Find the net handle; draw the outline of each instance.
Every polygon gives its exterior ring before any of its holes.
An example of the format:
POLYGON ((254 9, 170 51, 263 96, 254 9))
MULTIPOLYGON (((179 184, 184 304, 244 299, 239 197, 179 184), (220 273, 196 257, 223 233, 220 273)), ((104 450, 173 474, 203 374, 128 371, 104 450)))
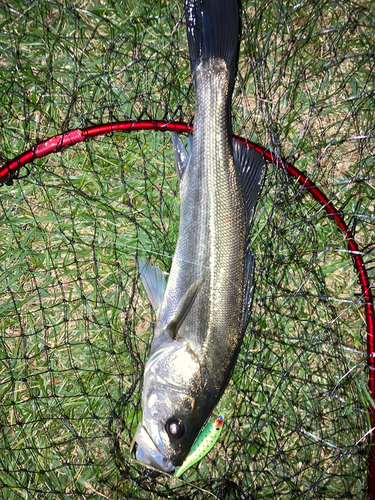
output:
MULTIPOLYGON (((364 301, 365 315, 367 327, 367 360, 369 368, 369 390, 375 402, 375 317, 372 292, 370 283, 362 254, 351 232, 343 218, 326 196, 307 176, 292 164, 283 160, 267 149, 246 139, 236 136, 232 136, 236 139, 262 154, 268 161, 281 167, 288 175, 297 180, 302 187, 306 189, 336 223, 345 235, 349 252, 352 256, 354 267, 358 275, 364 301)), ((41 158, 92 138, 117 132, 145 131, 150 130, 167 132, 188 133, 193 131, 193 125, 180 122, 171 122, 152 120, 140 120, 138 121, 122 121, 75 129, 55 136, 36 144, 32 148, 0 166, 0 184, 12 184, 14 178, 18 176, 21 168, 36 159, 41 158)), ((369 457, 368 485, 369 489, 369 500, 375 500, 375 408, 371 404, 369 408, 371 427, 371 445, 369 457)))

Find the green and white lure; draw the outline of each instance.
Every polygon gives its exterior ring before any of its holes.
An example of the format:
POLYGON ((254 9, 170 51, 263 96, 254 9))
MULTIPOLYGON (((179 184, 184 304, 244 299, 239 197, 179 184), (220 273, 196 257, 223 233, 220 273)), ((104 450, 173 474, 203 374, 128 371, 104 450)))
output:
POLYGON ((198 435, 194 442, 189 454, 181 466, 175 469, 174 477, 179 477, 194 464, 201 460, 212 448, 218 439, 221 433, 223 427, 224 419, 223 415, 214 416, 209 419, 198 435))

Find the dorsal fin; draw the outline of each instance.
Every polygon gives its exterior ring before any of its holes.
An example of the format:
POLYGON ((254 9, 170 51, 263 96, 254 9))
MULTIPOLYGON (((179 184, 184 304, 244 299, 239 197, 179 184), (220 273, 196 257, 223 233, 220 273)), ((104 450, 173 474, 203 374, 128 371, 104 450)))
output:
POLYGON ((241 181, 245 202, 249 229, 252 220, 256 204, 263 185, 266 171, 266 162, 263 155, 238 139, 233 139, 233 156, 237 171, 241 181))
MULTIPOLYGON (((254 212, 264 181, 266 170, 266 162, 263 155, 238 139, 233 139, 233 155, 237 171, 241 181, 245 202, 248 224, 248 231, 249 231, 254 212)), ((254 289, 253 280, 255 260, 250 247, 250 236, 248 233, 248 240, 246 246, 246 263, 244 279, 245 279, 244 302, 244 310, 243 333, 246 331, 250 318, 250 312, 254 289)))

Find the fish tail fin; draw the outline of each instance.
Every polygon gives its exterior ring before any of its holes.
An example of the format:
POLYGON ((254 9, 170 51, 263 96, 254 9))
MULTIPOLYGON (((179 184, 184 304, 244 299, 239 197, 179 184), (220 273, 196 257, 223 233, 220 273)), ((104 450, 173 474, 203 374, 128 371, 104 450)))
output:
POLYGON ((234 81, 237 68, 241 23, 240 20, 240 11, 238 0, 185 0, 185 12, 189 50, 190 52, 191 71, 193 75, 197 65, 202 61, 208 60, 214 57, 222 59, 226 62, 227 67, 234 81))

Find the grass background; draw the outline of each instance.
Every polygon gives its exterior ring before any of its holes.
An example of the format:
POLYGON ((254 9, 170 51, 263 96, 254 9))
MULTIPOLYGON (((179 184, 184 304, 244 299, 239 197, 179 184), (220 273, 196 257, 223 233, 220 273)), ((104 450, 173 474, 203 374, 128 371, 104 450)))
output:
MULTIPOLYGON (((178 233, 178 189, 169 134, 144 132, 103 137, 32 163, 29 176, 0 189, 0 239, 0 487, 3 499, 233 498, 366 498, 368 441, 364 437, 369 428, 366 353, 366 331, 361 293, 343 235, 316 202, 280 169, 270 166, 253 225, 252 244, 256 259, 256 283, 252 320, 232 378, 219 406, 229 412, 225 430, 214 450, 182 479, 150 478, 134 460, 129 447, 139 420, 142 375, 152 334, 153 315, 133 264, 136 254, 146 255, 168 272, 178 233)), ((243 1, 243 25, 239 69, 233 101, 233 130, 292 161, 310 176, 343 214, 365 255, 371 278, 374 253, 374 7, 370 1, 272 2, 243 1)), ((44 138, 81 126, 108 121, 147 118, 193 121, 194 109, 182 2, 141 1, 55 2, 14 0, 0 5, 1 159, 10 159, 44 138)))

